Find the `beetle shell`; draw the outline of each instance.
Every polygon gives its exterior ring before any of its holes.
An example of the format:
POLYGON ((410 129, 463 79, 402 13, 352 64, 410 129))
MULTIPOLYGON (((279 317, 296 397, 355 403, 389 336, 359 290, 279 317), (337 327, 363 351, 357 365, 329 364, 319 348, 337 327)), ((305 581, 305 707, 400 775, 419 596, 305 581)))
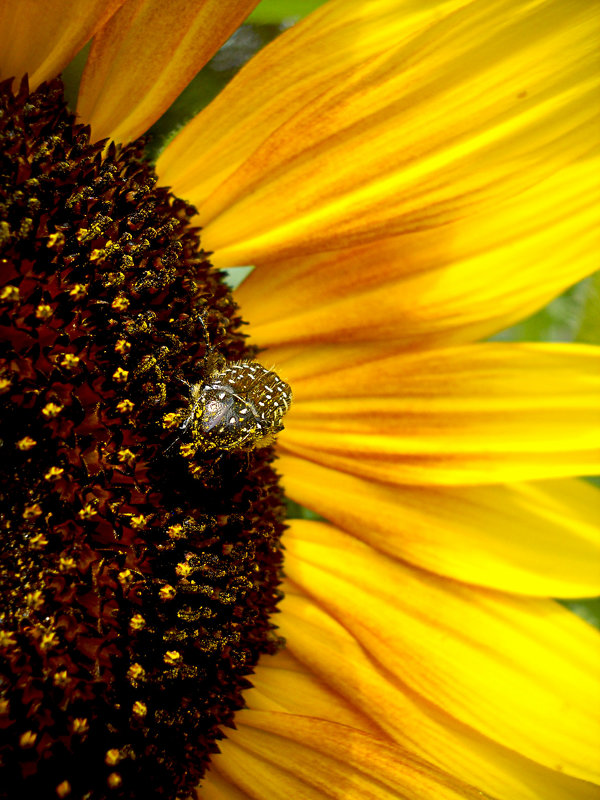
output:
POLYGON ((292 396, 290 387, 273 372, 253 361, 230 362, 212 373, 206 383, 193 385, 192 389, 189 418, 183 426, 191 428, 194 442, 202 450, 216 449, 225 451, 248 450, 271 443, 278 432, 283 429, 282 419, 290 407, 292 396))

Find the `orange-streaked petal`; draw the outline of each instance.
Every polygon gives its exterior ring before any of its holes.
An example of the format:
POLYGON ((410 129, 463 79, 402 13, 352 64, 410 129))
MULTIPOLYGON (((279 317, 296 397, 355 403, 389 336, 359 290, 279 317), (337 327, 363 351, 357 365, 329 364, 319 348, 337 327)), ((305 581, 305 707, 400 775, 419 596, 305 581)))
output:
MULTIPOLYGON (((193 191, 203 200, 209 196, 264 143, 271 133, 327 90, 350 76, 359 65, 398 43, 398 31, 400 26, 407 36, 416 34, 428 24, 430 11, 404 8, 398 0, 368 0, 360 4, 334 0, 326 3, 271 43, 249 61, 235 78, 201 114, 189 123, 168 146, 160 157, 157 168, 162 180, 173 184, 186 196, 193 191), (401 18, 392 29, 382 21, 390 22, 390 14, 401 18)), ((468 0, 453 0, 445 4, 446 9, 459 8, 468 0)))
POLYGON ((585 597, 600 595, 600 490, 584 482, 572 479, 557 481, 470 487, 408 487, 370 481, 282 453, 278 463, 287 495, 378 550, 438 574, 485 587, 527 595, 549 597, 585 597))
MULTIPOLYGON (((252 678, 253 688, 244 693, 244 697, 248 707, 256 710, 301 715, 334 721, 380 738, 386 738, 378 721, 368 716, 368 710, 353 702, 351 697, 346 699, 336 694, 314 674, 299 662, 286 647, 273 658, 263 658, 252 678)), ((284 599, 281 609, 284 613, 288 606, 288 599, 284 599)), ((290 586, 285 586, 286 598, 290 586)), ((278 625, 283 618, 279 615, 277 619, 278 625)))
POLYGON ((600 682, 597 669, 600 644, 600 633, 574 615, 550 600, 516 598, 443 579, 413 568, 377 552, 352 537, 324 523, 295 520, 286 536, 286 572, 293 583, 297 584, 356 638, 371 659, 427 702, 493 740, 549 768, 585 780, 600 781, 600 754, 596 745, 600 739, 600 682))
POLYGON ((251 800, 249 795, 236 787, 229 779, 222 775, 214 765, 215 761, 219 759, 219 755, 215 755, 212 759, 210 768, 201 785, 196 791, 194 797, 198 800, 251 800))
POLYGON ((336 722, 308 716, 247 709, 236 714, 236 730, 227 731, 227 739, 219 744, 223 757, 215 760, 215 768, 238 788, 256 800, 291 800, 321 800, 325 798, 344 800, 455 800, 461 799, 480 800, 481 793, 464 785, 457 779, 422 761, 401 747, 357 729, 336 722))
POLYGON ((204 243, 218 266, 256 263, 268 257, 297 255, 356 245, 387 236, 446 226, 513 196, 590 153, 599 140, 597 47, 598 9, 585 0, 566 4, 558 0, 531 3, 497 0, 415 3, 338 0, 321 8, 256 56, 207 113, 202 113, 159 163, 159 176, 198 208, 204 243), (561 52, 560 70, 556 68, 556 52, 561 52))
MULTIPOLYGON (((286 596, 281 606, 281 631, 287 640, 287 650, 272 659, 264 659, 258 667, 255 682, 256 688, 246 694, 249 707, 263 709, 267 707, 263 695, 275 683, 281 687, 275 701, 278 709, 298 713, 305 685, 312 694, 316 685, 321 696, 320 716, 324 719, 335 719, 339 706, 344 710, 351 703, 372 717, 372 725, 378 724, 392 740, 457 777, 489 793, 498 800, 591 800, 597 796, 598 788, 535 763, 511 749, 505 748, 458 721, 436 705, 422 698, 375 660, 345 628, 295 586, 287 582, 284 588, 286 596), (285 692, 285 679, 292 670, 297 678, 292 690, 285 692), (273 677, 276 672, 283 673, 277 681, 273 677)), ((384 637, 386 621, 382 620, 384 637)))
POLYGON ((27 72, 29 76, 29 84, 32 91, 41 83, 56 77, 82 47, 110 18, 125 0, 87 0, 80 2, 65 0, 18 0, 14 2, 0 3, 0 76, 3 80, 9 77, 21 78, 27 72))
POLYGON ((95 38, 82 78, 77 109, 83 120, 91 124, 93 137, 97 139, 109 137, 119 142, 128 142, 142 135, 168 107, 203 66, 257 4, 257 0, 186 0, 129 0, 95 38))
POLYGON ((278 441, 283 450, 353 474, 399 484, 444 485, 496 483, 592 474, 600 471, 600 351, 592 345, 510 344, 488 343, 377 359, 358 365, 342 361, 340 368, 325 372, 319 366, 319 351, 313 351, 313 376, 295 380, 292 363, 281 372, 292 382, 295 401, 278 441))
POLYGON ((557 173, 494 211, 457 220, 452 226, 386 239, 356 248, 261 264, 236 290, 236 298, 251 323, 250 332, 260 347, 312 342, 383 340, 408 348, 432 347, 472 341, 488 335, 536 311, 575 282, 597 269, 600 245, 600 157, 589 163, 577 163, 557 173))

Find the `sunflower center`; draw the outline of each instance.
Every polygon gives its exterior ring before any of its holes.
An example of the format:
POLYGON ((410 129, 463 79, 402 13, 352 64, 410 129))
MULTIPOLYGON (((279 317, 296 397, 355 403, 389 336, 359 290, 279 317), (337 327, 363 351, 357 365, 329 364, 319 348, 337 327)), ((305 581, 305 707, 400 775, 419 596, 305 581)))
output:
POLYGON ((235 381, 247 379, 251 363, 231 293, 200 248, 198 232, 189 225, 194 209, 159 187, 138 142, 123 149, 90 143, 89 133, 66 109, 59 80, 29 94, 25 82, 14 96, 6 83, 0 87, 0 385, 5 409, 0 424, 3 539, 0 545, 0 760, 8 795, 47 798, 172 798, 185 796, 199 782, 224 726, 243 703, 241 695, 259 655, 276 651, 279 642, 270 619, 278 600, 284 510, 268 440, 280 415, 271 408, 272 419, 256 416, 254 427, 232 415, 219 421, 226 446, 208 447, 210 403, 240 397, 235 381), (199 408, 200 399, 214 384, 216 393, 199 408))

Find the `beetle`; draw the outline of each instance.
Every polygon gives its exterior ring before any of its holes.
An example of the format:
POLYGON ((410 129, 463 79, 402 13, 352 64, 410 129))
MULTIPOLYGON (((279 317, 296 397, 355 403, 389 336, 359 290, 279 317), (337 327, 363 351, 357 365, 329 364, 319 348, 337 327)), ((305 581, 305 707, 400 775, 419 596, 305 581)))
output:
POLYGON ((211 372, 205 382, 192 385, 187 415, 181 426, 182 433, 191 430, 194 443, 202 450, 218 450, 225 451, 248 450, 267 445, 273 442, 276 434, 283 429, 282 419, 290 408, 292 396, 290 386, 271 371, 254 361, 226 362, 211 372))
POLYGON ((292 401, 291 387, 273 371, 252 360, 228 361, 211 345, 205 324, 202 320, 206 344, 205 363, 206 378, 201 382, 192 385, 184 381, 191 391, 187 410, 180 417, 179 434, 191 434, 192 450, 231 452, 267 446, 273 442, 277 433, 283 429, 282 419, 289 409, 292 401))

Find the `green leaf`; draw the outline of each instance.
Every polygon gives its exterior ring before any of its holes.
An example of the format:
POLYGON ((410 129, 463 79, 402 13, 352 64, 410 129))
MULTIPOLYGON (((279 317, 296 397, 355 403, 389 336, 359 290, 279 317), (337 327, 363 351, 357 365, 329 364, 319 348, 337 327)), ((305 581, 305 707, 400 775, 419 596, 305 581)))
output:
POLYGON ((556 298, 545 307, 530 317, 491 337, 491 341, 534 341, 567 342, 579 341, 588 342, 598 342, 600 331, 600 286, 597 279, 587 278, 568 289, 560 296, 556 298))
POLYGON ((587 622, 600 630, 600 598, 591 598, 593 599, 569 600, 561 600, 560 603, 587 622))
POLYGON ((61 76, 64 86, 64 92, 68 105, 71 110, 75 110, 76 108, 80 82, 81 78, 91 47, 91 42, 88 42, 75 56, 72 60, 63 70, 61 76))
POLYGON ((583 299, 583 304, 581 309, 579 330, 577 332, 576 341, 585 343, 600 344, 600 272, 597 272, 586 281, 586 293, 583 299))
POLYGON ((228 286, 233 290, 237 288, 253 270, 254 266, 240 266, 226 269, 223 270, 224 275, 224 279, 228 286))
POLYGON ((322 521, 328 521, 323 517, 309 509, 302 506, 289 498, 285 498, 285 501, 287 509, 287 519, 304 519, 322 521))
POLYGON ((257 7, 250 15, 246 21, 256 24, 275 24, 286 23, 289 21, 295 21, 304 17, 320 6, 324 4, 324 0, 262 0, 257 7))

